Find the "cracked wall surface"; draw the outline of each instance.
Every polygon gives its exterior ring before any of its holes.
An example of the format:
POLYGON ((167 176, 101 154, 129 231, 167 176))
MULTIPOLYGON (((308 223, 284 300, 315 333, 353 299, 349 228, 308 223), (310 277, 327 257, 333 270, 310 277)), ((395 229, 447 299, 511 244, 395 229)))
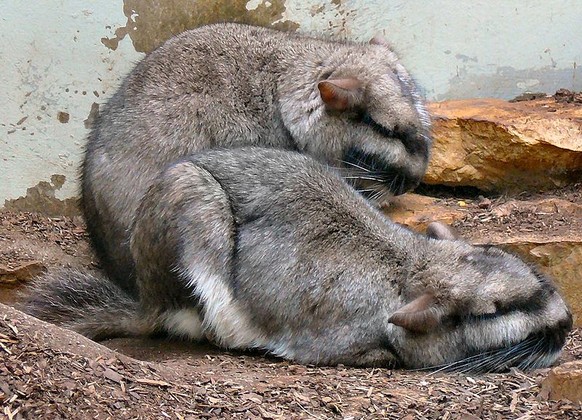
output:
POLYGON ((70 199, 78 193, 78 168, 87 131, 99 111, 99 106, 111 95, 121 79, 142 56, 173 34, 206 23, 221 21, 237 21, 289 30, 330 35, 364 41, 381 32, 390 40, 431 100, 476 97, 512 98, 526 91, 552 93, 559 88, 582 90, 582 75, 579 68, 582 57, 582 3, 570 0, 475 0, 460 8, 458 0, 439 0, 429 3, 416 0, 231 0, 113 0, 41 2, 33 3, 16 0, 3 0, 0 23, 0 205, 46 212, 71 211, 70 199), (62 184, 54 184, 54 176, 62 177, 62 184))

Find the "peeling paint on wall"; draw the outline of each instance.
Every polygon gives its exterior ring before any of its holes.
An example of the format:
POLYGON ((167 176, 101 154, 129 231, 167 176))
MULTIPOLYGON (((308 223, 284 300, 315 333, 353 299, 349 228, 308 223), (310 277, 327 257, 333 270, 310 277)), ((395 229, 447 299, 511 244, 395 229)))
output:
POLYGON ((293 31, 300 25, 290 21, 280 21, 285 8, 284 0, 277 0, 253 2, 246 0, 220 0, 210 1, 170 0, 162 2, 150 0, 124 0, 123 10, 128 22, 122 27, 115 29, 115 37, 101 39, 102 43, 109 48, 115 50, 119 42, 128 34, 137 52, 149 52, 158 46, 173 35, 205 24, 220 22, 234 22, 250 24, 261 26, 271 26, 278 29, 293 31), (250 9, 247 4, 252 4, 250 9))
POLYGON ((125 20, 121 2, 67 0, 51 3, 42 2, 34 5, 18 0, 3 0, 0 18, 0 103, 2 107, 0 114, 0 208, 5 201, 18 198, 31 186, 48 179, 55 173, 64 175, 68 181, 54 191, 56 200, 66 200, 78 194, 78 169, 87 133, 88 115, 95 115, 93 104, 105 100, 119 84, 120 80, 143 54, 135 52, 130 40, 121 43, 115 53, 100 44, 100 37, 112 35, 108 25, 121 25, 125 20))
POLYGON ((51 176, 51 182, 41 181, 36 185, 27 189, 26 196, 15 199, 5 200, 4 208, 8 210, 17 211, 35 212, 45 214, 49 216, 56 216, 60 215, 75 216, 80 214, 76 198, 69 198, 62 200, 55 197, 55 192, 62 188, 66 180, 64 175, 55 174, 51 176))
POLYGON ((67 123, 69 122, 70 114, 66 112, 62 111, 58 111, 57 114, 57 118, 59 122, 63 123, 67 123))

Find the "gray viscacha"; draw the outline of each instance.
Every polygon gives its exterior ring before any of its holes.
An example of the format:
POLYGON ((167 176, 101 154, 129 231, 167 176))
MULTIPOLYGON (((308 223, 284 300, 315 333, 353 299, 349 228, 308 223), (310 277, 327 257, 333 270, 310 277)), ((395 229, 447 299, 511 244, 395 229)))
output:
POLYGON ((394 366, 409 368, 440 368, 461 371, 500 371, 514 365, 524 369, 549 366, 559 355, 573 318, 552 282, 515 257, 493 247, 476 247, 456 238, 442 226, 430 230, 430 237, 418 234, 393 223, 342 179, 337 172, 302 153, 265 148, 242 148, 199 152, 170 165, 154 179, 137 208, 128 235, 139 298, 134 298, 106 278, 68 270, 50 274, 36 284, 25 305, 25 311, 96 339, 114 336, 146 335, 161 331, 195 341, 206 339, 226 348, 261 349, 296 362, 321 365, 394 366))

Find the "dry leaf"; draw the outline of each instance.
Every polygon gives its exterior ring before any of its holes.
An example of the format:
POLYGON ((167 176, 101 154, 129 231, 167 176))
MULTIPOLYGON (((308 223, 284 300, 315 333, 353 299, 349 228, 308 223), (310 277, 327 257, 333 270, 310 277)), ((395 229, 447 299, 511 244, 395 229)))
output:
POLYGON ((170 387, 171 385, 170 383, 163 381, 159 380, 143 379, 136 379, 133 381, 143 384, 152 385, 166 387, 170 387))
POLYGON ((123 376, 109 368, 108 368, 103 372, 103 376, 108 379, 117 383, 121 382, 123 378, 123 376))

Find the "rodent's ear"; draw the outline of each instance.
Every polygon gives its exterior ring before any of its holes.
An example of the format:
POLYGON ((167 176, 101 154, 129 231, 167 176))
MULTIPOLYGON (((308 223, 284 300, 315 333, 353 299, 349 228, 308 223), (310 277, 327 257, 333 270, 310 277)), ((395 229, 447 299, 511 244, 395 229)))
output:
POLYGON ((383 36, 378 34, 379 35, 375 35, 370 41, 370 45, 381 45, 387 48, 391 51, 394 51, 394 46, 389 42, 383 36))
POLYGON ((390 49, 392 49, 392 45, 381 35, 377 34, 372 38, 370 39, 369 43, 373 45, 382 45, 387 47, 390 49))
POLYGON ((391 315, 388 321, 393 324, 401 327, 409 331, 417 333, 426 333, 433 329, 439 325, 443 314, 441 310, 436 305, 436 300, 433 295, 429 293, 425 293, 402 307, 391 315))
POLYGON ((444 224, 440 222, 431 222, 427 227, 426 232, 426 236, 430 238, 442 240, 455 240, 459 238, 458 234, 457 234, 453 228, 444 224))
POLYGON ((323 101, 328 108, 337 111, 344 111, 354 107, 362 103, 363 99, 363 93, 362 84, 357 78, 347 78, 343 79, 329 79, 318 83, 318 88, 323 101))

